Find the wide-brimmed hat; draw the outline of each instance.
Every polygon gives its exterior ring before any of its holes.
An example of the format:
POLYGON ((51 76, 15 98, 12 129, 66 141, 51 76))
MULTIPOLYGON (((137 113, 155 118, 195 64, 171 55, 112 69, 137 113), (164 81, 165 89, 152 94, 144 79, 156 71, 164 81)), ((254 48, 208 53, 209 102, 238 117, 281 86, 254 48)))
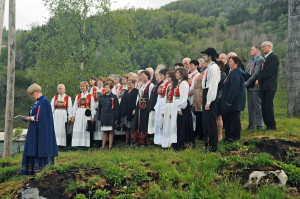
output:
POLYGON ((218 58, 219 56, 214 48, 208 48, 204 51, 200 53, 205 54, 206 54, 215 58, 218 58))

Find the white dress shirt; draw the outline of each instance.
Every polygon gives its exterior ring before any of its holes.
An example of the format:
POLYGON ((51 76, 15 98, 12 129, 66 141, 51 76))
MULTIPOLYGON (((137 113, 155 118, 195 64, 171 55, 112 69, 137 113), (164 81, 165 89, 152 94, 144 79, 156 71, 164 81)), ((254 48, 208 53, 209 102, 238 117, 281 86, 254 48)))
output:
POLYGON ((220 72, 219 67, 215 62, 211 62, 208 66, 208 68, 205 72, 202 82, 202 88, 204 89, 208 89, 207 97, 207 101, 206 104, 210 105, 216 98, 218 89, 218 85, 220 81, 220 72), (206 79, 207 77, 207 81, 206 79))

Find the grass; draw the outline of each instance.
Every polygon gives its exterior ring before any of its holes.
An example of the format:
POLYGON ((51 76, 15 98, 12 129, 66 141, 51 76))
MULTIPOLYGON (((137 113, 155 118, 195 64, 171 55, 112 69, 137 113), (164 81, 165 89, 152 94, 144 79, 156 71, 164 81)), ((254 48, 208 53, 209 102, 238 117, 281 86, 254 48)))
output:
MULTIPOLYGON (((55 171, 61 173, 67 172, 71 169, 79 169, 78 175, 85 175, 88 180, 70 179, 65 186, 65 192, 71 192, 74 198, 135 198, 139 197, 146 198, 212 198, 257 198, 261 199, 274 198, 296 198, 300 195, 291 195, 288 189, 269 186, 258 187, 254 190, 244 187, 242 173, 258 167, 274 167, 274 164, 279 165, 286 172, 289 177, 288 187, 300 187, 300 176, 299 159, 288 163, 276 160, 269 154, 263 153, 259 154, 248 152, 256 148, 256 144, 259 140, 252 138, 262 136, 299 141, 300 129, 300 118, 287 118, 286 109, 286 94, 284 89, 280 89, 277 93, 275 99, 275 116, 277 124, 277 131, 264 132, 255 130, 246 130, 248 123, 247 108, 242 115, 242 128, 241 141, 230 144, 219 142, 219 154, 205 154, 201 153, 204 146, 202 141, 197 141, 195 149, 189 148, 184 151, 163 150, 154 146, 142 147, 136 146, 128 147, 120 143, 112 150, 104 150, 92 149, 85 151, 76 151, 60 152, 55 161, 55 165, 46 167, 42 173, 35 176, 35 180, 41 180, 49 172, 55 171), (82 168, 89 168, 91 171, 96 168, 101 168, 101 175, 91 176, 83 172, 82 168), (108 189, 99 186, 104 179, 112 186, 108 189), (238 151, 243 153, 230 155, 230 151, 238 151), (243 140, 250 140, 247 146, 243 144, 243 140)), ((9 198, 11 191, 29 177, 17 175, 21 164, 22 155, 20 154, 12 158, 0 159, 0 196, 9 198)), ((292 158, 296 155, 291 150, 288 155, 292 158)))

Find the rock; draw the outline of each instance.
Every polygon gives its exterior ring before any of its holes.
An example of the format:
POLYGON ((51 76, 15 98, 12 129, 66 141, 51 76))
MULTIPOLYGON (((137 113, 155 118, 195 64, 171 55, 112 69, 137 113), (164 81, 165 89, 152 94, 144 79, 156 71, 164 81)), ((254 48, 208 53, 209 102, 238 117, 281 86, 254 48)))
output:
POLYGON ((17 192, 20 193, 21 193, 21 197, 19 198, 24 199, 47 199, 41 196, 39 196, 39 190, 36 188, 29 188, 24 190, 23 187, 22 189, 17 192))
POLYGON ((250 174, 248 181, 246 185, 247 186, 253 185, 253 184, 257 185, 270 184, 274 186, 285 187, 288 177, 283 170, 278 170, 274 171, 255 171, 250 174))

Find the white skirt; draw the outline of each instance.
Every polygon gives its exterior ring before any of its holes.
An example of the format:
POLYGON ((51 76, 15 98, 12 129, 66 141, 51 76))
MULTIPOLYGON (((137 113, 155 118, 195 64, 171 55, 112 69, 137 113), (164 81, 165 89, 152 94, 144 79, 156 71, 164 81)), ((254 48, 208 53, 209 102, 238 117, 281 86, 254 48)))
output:
POLYGON ((66 146, 66 131, 65 124, 67 121, 67 111, 62 109, 55 109, 55 111, 53 113, 53 117, 54 125, 56 140, 58 146, 66 146))
POLYGON ((161 98, 159 94, 157 101, 157 102, 154 109, 155 109, 156 114, 155 123, 155 131, 154 140, 154 144, 161 145, 162 143, 163 124, 164 117, 163 119, 161 111, 162 110, 165 100, 165 98, 161 98))
POLYGON ((151 111, 149 114, 148 125, 148 134, 155 134, 155 119, 156 113, 155 111, 151 111))
POLYGON ((103 138, 103 131, 101 129, 101 125, 100 127, 101 123, 100 120, 96 119, 98 118, 98 111, 95 117, 96 127, 94 134, 94 138, 92 139, 97 140, 102 140, 103 138))
POLYGON ((164 118, 163 123, 164 121, 164 126, 162 136, 162 147, 165 148, 170 147, 172 143, 177 143, 177 106, 173 103, 166 103, 165 106, 165 111, 164 118), (170 117, 171 114, 171 119, 170 117))
POLYGON ((113 127, 111 126, 101 126, 101 130, 104 131, 112 131, 113 129, 113 127))
POLYGON ((87 121, 88 119, 89 121, 90 117, 85 116, 85 108, 78 108, 76 112, 76 115, 74 123, 73 132, 72 142, 72 146, 81 146, 90 147, 90 132, 86 131, 87 121))

